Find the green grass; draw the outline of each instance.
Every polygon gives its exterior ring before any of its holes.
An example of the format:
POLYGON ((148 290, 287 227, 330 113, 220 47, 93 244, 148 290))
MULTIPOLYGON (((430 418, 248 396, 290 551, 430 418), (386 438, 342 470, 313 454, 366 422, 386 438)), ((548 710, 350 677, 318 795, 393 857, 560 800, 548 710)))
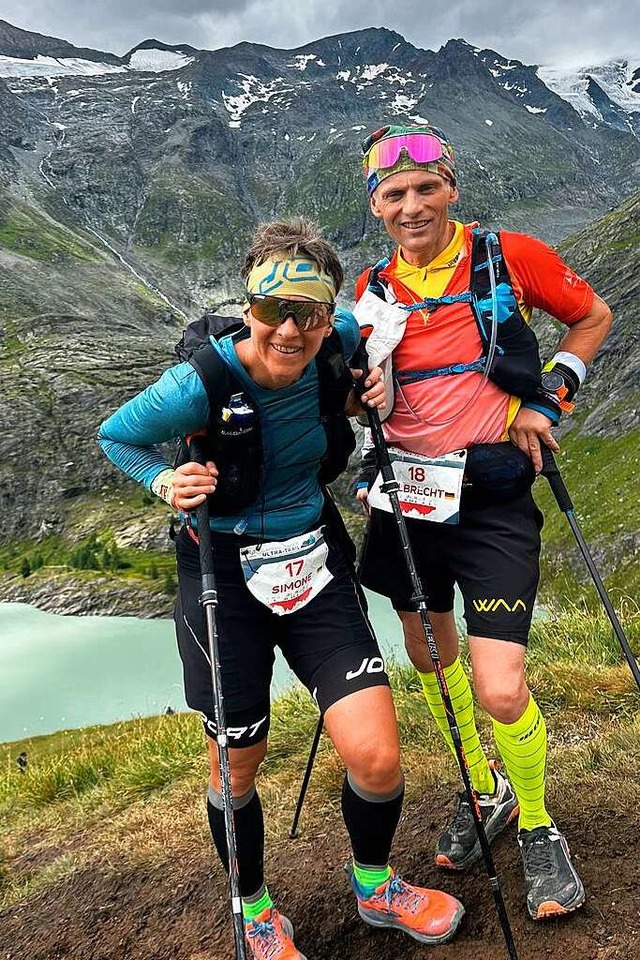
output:
POLYGON ((87 262, 99 260, 94 249, 75 234, 41 215, 34 209, 13 199, 4 198, 0 204, 0 246, 33 260, 55 262, 77 260, 87 262))
MULTIPOLYGON (((597 668, 614 666, 622 662, 623 653, 606 614, 602 607, 591 613, 584 604, 574 604, 564 608, 549 608, 545 617, 533 622, 529 647, 531 661, 540 664, 577 664, 597 668)), ((636 655, 640 655, 640 608, 635 600, 624 597, 616 610, 632 650, 636 655)))
MULTIPOLYGON (((640 429, 621 437, 614 438, 596 437, 580 437, 570 433, 562 441, 563 452, 557 458, 564 480, 574 501, 576 517, 583 527, 585 535, 594 538, 617 535, 620 530, 629 529, 638 516, 638 476, 640 472, 640 429)), ((539 481, 535 486, 536 497, 545 515, 545 538, 551 541, 564 539, 566 520, 560 513, 546 484, 539 481)))
MULTIPOLYGON (((557 460, 575 507, 575 516, 584 537, 595 558, 600 573, 615 602, 623 595, 637 596, 640 590, 640 566, 635 562, 630 544, 622 538, 638 532, 638 476, 640 472, 640 430, 636 430, 623 437, 580 437, 575 430, 562 439, 562 451, 557 460)), ((539 479, 534 486, 535 497, 545 517, 543 536, 542 578, 541 585, 543 599, 562 603, 585 600, 590 610, 595 610, 600 603, 565 516, 560 511, 545 480, 539 479)))
POLYGON ((117 546, 116 539, 119 532, 139 522, 152 521, 155 529, 168 531, 169 508, 155 497, 147 493, 137 485, 130 484, 102 499, 88 496, 78 498, 67 510, 64 534, 51 534, 35 542, 31 540, 13 540, 0 545, 0 571, 16 574, 22 574, 26 562, 31 570, 30 576, 36 578, 67 572, 88 579, 105 575, 121 581, 136 580, 161 585, 165 579, 175 575, 175 558, 172 550, 165 551, 127 546, 117 546))
MULTIPOLYGON (((198 855, 204 836, 198 802, 209 767, 199 718, 192 713, 139 719, 112 725, 72 730, 0 745, 0 906, 23 902, 89 864, 92 870, 198 855), (26 749, 30 763, 24 775, 17 767, 16 756, 26 749)), ((635 776, 640 758, 640 698, 628 671, 611 643, 607 624, 575 608, 555 611, 534 630, 530 677, 538 701, 543 705, 551 738, 549 788, 553 803, 574 791, 611 799, 622 807, 639 799, 635 776)), ((261 796, 269 811, 269 835, 285 836, 317 718, 317 708, 305 691, 295 687, 273 705, 269 752, 261 773, 261 796)), ((390 672, 399 721, 410 802, 444 778, 456 783, 456 768, 429 716, 414 671, 391 663, 390 672)), ((336 805, 344 772, 328 738, 322 737, 304 818, 322 824, 336 805)), ((635 650, 640 648, 640 613, 631 601, 622 612, 635 650)), ((478 712, 481 739, 490 743, 490 719, 478 712)))
MULTIPOLYGON (((107 727, 95 727, 29 739, 1 746, 0 810, 37 809, 92 793, 116 802, 148 796, 200 771, 202 764, 202 736, 198 719, 192 714, 140 719, 107 727), (31 758, 27 774, 21 774, 14 760, 23 748, 31 758)), ((598 713, 632 714, 640 708, 640 699, 624 659, 604 614, 592 617, 583 609, 575 607, 550 612, 549 617, 534 624, 530 659, 532 680, 540 700, 556 707, 577 706, 598 713)), ((307 693, 298 686, 283 696, 274 706, 265 771, 276 774, 294 756, 305 757, 310 733, 318 711, 307 693)), ((412 669, 392 664, 390 670, 405 745, 415 747, 434 746, 433 732, 424 722, 424 709, 419 684, 412 669)), ((629 599, 620 611, 633 650, 640 655, 640 607, 629 599)))

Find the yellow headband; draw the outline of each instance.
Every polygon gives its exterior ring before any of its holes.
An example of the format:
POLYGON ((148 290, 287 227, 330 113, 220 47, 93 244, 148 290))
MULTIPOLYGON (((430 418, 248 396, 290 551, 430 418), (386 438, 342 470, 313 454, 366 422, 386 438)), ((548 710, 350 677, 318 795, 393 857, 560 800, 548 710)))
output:
POLYGON ((256 294, 284 297, 291 296, 299 296, 318 302, 333 303, 336 295, 335 283, 332 277, 324 272, 314 261, 303 257, 283 258, 272 258, 253 266, 247 280, 247 292, 249 296, 256 294))

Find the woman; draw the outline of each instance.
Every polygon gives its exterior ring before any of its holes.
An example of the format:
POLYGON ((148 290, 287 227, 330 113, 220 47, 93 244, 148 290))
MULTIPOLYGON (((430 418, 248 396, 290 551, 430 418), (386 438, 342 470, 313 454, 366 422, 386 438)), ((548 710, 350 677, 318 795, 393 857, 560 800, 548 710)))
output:
MULTIPOLYGON (((371 925, 397 927, 424 943, 441 943, 452 937, 464 912, 460 902, 443 893, 410 886, 389 868, 390 847, 400 816, 404 792, 396 719, 388 681, 376 641, 362 607, 347 557, 328 518, 319 475, 327 440, 320 417, 317 358, 324 339, 336 329, 343 357, 350 358, 359 343, 359 331, 353 315, 334 306, 344 276, 335 251, 308 220, 269 223, 258 230, 242 268, 247 292, 243 330, 213 343, 239 388, 215 422, 228 422, 232 414, 248 420, 256 413, 261 427, 261 461, 254 501, 232 512, 216 509, 216 489, 223 486, 225 471, 211 459, 205 466, 191 461, 172 470, 154 445, 173 437, 193 434, 211 421, 207 391, 191 363, 181 363, 117 411, 100 429, 100 444, 113 463, 187 515, 209 496, 214 560, 219 602, 217 616, 231 769, 240 880, 247 943, 255 960, 305 960, 293 943, 291 923, 274 908, 263 875, 264 824, 255 778, 267 748, 270 685, 275 645, 280 647, 294 673, 317 700, 329 735, 347 770, 342 793, 342 811, 353 849, 353 886, 360 916, 371 925), (301 547, 310 542, 314 564, 300 594, 301 547), (278 564, 264 563, 265 553, 279 554, 278 564)), ((195 533, 190 519, 177 539, 179 590, 175 614, 179 648, 183 662, 187 703, 202 713, 212 763, 206 806, 213 840, 224 867, 228 867, 205 627, 199 602, 201 583, 195 533)), ((378 369, 369 375, 362 403, 383 404, 383 388, 378 369)))

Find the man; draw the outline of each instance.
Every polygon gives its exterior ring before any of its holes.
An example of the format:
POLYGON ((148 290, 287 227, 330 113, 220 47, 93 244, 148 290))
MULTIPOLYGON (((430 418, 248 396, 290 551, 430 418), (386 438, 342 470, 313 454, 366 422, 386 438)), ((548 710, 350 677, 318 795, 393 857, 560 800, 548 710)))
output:
MULTIPOLYGON (((395 311, 397 331, 391 356, 394 399, 383 432, 404 471, 409 533, 428 601, 430 615, 489 840, 518 815, 528 911, 533 919, 568 913, 584 903, 584 891, 565 841, 545 807, 546 730, 543 717, 525 682, 524 657, 539 576, 541 515, 532 498, 530 485, 542 465, 541 444, 559 450, 551 431, 576 394, 587 368, 610 329, 611 313, 606 304, 547 245, 525 235, 503 232, 497 237, 449 218, 449 205, 459 199, 453 151, 445 135, 428 125, 411 127, 385 126, 363 141, 364 168, 372 211, 397 246, 393 257, 364 272, 356 284, 360 325, 378 324, 379 315, 395 311), (475 691, 479 704, 490 714, 506 777, 488 762, 477 735, 470 685, 459 659, 453 604, 455 583, 462 592, 475 691), (552 359, 541 370, 537 342, 527 322, 537 306, 569 327, 552 359)), ((371 474, 364 476, 357 494, 372 519, 360 571, 364 585, 390 597, 402 622, 407 652, 418 672, 428 706, 451 748, 451 741, 421 623, 399 549, 394 523, 373 486, 366 501, 371 474)), ((436 863, 448 869, 464 869, 482 855, 465 793, 437 843, 436 863)))

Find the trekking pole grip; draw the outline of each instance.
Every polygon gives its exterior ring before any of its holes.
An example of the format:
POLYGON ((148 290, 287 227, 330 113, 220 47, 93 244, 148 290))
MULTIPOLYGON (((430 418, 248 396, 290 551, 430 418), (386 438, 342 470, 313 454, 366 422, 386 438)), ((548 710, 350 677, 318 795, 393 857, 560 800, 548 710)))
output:
MULTIPOLYGON (((214 570, 210 528, 209 523, 210 515, 208 499, 206 498, 195 510, 199 538, 201 547, 200 552, 200 560, 202 578, 213 578, 214 570)), ((206 465, 206 455, 202 437, 194 436, 189 439, 189 452, 193 461, 202 465, 206 465)), ((214 588, 207 581, 207 589, 214 588)))
POLYGON ((567 488, 561 475, 552 450, 541 440, 542 467, 541 474, 546 478, 550 485, 551 489, 561 511, 565 513, 574 511, 574 505, 567 488))

